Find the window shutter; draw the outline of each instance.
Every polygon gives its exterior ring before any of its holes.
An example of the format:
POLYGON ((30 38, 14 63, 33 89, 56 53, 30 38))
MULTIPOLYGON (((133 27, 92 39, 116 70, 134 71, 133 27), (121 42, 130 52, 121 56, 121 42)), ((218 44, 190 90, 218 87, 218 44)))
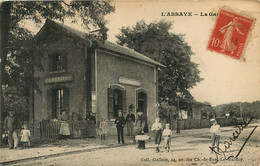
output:
POLYGON ((64 87, 63 90, 64 90, 64 94, 63 98, 64 96, 63 103, 63 108, 61 109, 65 109, 67 113, 67 114, 69 118, 69 111, 70 113, 69 106, 69 88, 68 87, 64 87))
POLYGON ((113 89, 109 88, 108 89, 108 117, 110 120, 113 116, 113 89))
POLYGON ((122 110, 125 116, 127 114, 127 110, 126 101, 126 90, 122 90, 122 110))

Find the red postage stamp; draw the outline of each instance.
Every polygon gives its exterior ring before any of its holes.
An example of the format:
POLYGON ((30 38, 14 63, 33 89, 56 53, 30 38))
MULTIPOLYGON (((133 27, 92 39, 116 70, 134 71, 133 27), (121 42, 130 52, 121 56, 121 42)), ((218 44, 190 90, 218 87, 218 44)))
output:
POLYGON ((231 57, 238 60, 241 60, 248 38, 254 22, 254 19, 243 16, 224 10, 221 9, 216 23, 212 34, 211 35, 207 48, 208 49, 212 51, 220 53, 231 57))

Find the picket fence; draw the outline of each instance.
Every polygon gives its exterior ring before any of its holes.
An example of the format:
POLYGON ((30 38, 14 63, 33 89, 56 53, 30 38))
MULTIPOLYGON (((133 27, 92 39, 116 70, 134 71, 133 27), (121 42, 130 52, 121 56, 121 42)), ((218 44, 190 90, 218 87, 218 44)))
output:
POLYGON ((58 138, 60 127, 60 122, 56 121, 52 121, 42 120, 44 121, 29 123, 29 128, 31 132, 31 135, 32 139, 37 140, 57 140, 58 138))
MULTIPOLYGON (((29 128, 31 132, 31 138, 34 140, 57 140, 59 136, 60 126, 60 122, 56 120, 57 121, 49 120, 42 120, 44 121, 29 123, 29 128)), ((87 122, 84 120, 80 120, 78 124, 79 124, 78 130, 80 130, 80 136, 76 137, 78 138, 91 137, 95 137, 96 135, 96 127, 93 121, 89 121, 87 122)), ((71 137, 75 139, 74 134, 73 123, 72 121, 68 121, 71 133, 71 137)))
MULTIPOLYGON (((192 129, 205 128, 209 127, 208 128, 212 125, 209 119, 181 119, 179 120, 180 128, 181 130, 186 129, 192 129)), ((239 124, 237 123, 242 121, 241 120, 239 121, 235 119, 220 118, 216 118, 217 121, 220 126, 233 126, 239 124)), ((177 127, 177 120, 172 118, 170 122, 171 122, 171 127, 172 129, 176 129, 177 127)))

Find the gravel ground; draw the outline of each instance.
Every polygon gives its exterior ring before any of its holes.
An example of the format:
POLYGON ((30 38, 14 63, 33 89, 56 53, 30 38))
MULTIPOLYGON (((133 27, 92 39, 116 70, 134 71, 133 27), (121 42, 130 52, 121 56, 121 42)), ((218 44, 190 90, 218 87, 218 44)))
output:
MULTIPOLYGON (((247 165, 254 166, 260 165, 260 153, 259 149, 260 145, 260 126, 256 128, 256 129, 249 140, 244 147, 237 159, 233 158, 229 161, 223 160, 223 153, 219 158, 218 162, 216 164, 212 164, 212 162, 216 161, 216 154, 211 152, 209 148, 210 142, 210 136, 207 129, 203 130, 199 130, 181 131, 186 133, 185 137, 174 134, 172 141, 171 150, 168 154, 163 147, 163 140, 160 147, 161 153, 154 153, 154 145, 152 141, 148 142, 144 150, 137 149, 137 145, 129 145, 120 147, 96 150, 94 151, 51 158, 37 160, 14 164, 15 165, 33 166, 38 165, 42 166, 49 165, 57 166, 76 165, 102 166, 133 165, 165 165, 163 166, 172 165, 184 165, 182 166, 191 165, 239 165, 243 166, 247 165)), ((243 144, 253 129, 252 125, 243 130, 237 139, 233 143, 228 150, 224 153, 226 157, 233 155, 234 156, 238 153, 243 144)), ((236 128, 230 128, 221 133, 221 139, 220 148, 224 150, 223 142, 229 140, 236 128)))

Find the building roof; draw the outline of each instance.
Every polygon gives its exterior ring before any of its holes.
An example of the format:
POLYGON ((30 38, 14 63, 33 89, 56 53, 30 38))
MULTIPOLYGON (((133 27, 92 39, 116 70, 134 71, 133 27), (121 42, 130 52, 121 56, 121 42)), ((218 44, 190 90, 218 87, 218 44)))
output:
POLYGON ((202 106, 211 106, 211 104, 210 103, 202 102, 193 101, 192 103, 193 105, 202 106))
MULTIPOLYGON (((144 55, 137 52, 132 49, 128 48, 127 47, 118 45, 111 42, 105 41, 104 43, 100 42, 96 43, 98 44, 98 47, 108 50, 126 55, 132 58, 153 64, 159 66, 163 67, 165 66, 155 61, 144 55)), ((38 32, 36 36, 41 35, 39 34, 50 25, 54 26, 58 26, 58 27, 63 29, 66 30, 67 33, 84 41, 86 41, 86 36, 87 34, 83 32, 76 29, 70 27, 49 19, 47 19, 44 25, 40 31, 38 32)))

